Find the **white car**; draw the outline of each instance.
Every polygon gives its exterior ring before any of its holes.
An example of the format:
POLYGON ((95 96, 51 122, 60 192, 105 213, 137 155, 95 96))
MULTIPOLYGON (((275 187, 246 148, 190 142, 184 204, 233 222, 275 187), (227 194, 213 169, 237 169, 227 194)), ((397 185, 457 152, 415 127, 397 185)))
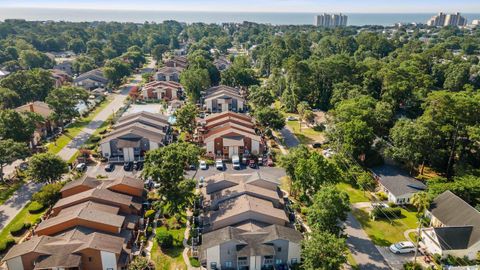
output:
POLYGON ((86 163, 80 163, 76 166, 76 170, 80 172, 81 172, 85 171, 87 167, 86 163))
POLYGON ((415 246, 412 242, 406 241, 402 242, 399 242, 391 245, 389 248, 391 252, 397 254, 410 253, 415 251, 415 246))
POLYGON ((201 160, 199 163, 199 166, 201 170, 207 170, 208 168, 208 166, 205 160, 201 160))
POLYGON ((215 162, 215 166, 217 170, 223 170, 224 168, 224 164, 222 160, 221 159, 217 159, 215 162))
POLYGON ((292 116, 289 116, 285 119, 288 121, 295 121, 298 119, 292 116))

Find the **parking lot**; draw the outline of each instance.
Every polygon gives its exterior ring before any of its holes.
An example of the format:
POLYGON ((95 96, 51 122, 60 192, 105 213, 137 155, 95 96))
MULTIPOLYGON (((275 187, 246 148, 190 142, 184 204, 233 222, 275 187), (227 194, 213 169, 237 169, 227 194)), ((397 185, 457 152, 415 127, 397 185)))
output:
POLYGON ((98 164, 94 166, 88 166, 87 169, 86 173, 87 175, 92 177, 96 177, 100 175, 102 176, 106 176, 108 178, 119 178, 125 176, 125 175, 135 177, 140 177, 141 171, 134 171, 136 170, 129 171, 125 171, 122 164, 117 164, 112 172, 108 172, 104 169, 106 164, 102 163, 104 164, 98 164))

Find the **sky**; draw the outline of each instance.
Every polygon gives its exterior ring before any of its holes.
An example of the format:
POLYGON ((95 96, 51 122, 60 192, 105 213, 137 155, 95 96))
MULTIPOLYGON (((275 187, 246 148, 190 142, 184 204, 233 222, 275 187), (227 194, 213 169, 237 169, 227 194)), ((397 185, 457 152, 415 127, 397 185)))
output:
POLYGON ((53 8, 94 9, 148 10, 183 11, 204 11, 273 12, 335 12, 358 13, 436 13, 441 11, 448 12, 480 13, 480 0, 361 0, 0 0, 0 8, 5 7, 30 7, 53 8))

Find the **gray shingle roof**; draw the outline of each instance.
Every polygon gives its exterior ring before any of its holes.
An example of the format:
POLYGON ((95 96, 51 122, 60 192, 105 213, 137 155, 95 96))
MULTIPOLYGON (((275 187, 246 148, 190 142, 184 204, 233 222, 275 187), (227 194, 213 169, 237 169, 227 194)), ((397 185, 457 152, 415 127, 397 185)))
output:
POLYGON ((395 166, 385 164, 381 166, 373 168, 372 170, 377 177, 378 175, 378 180, 389 192, 398 197, 404 195, 411 193, 415 193, 426 189, 426 185, 420 181, 410 176, 405 172, 399 168, 395 166))

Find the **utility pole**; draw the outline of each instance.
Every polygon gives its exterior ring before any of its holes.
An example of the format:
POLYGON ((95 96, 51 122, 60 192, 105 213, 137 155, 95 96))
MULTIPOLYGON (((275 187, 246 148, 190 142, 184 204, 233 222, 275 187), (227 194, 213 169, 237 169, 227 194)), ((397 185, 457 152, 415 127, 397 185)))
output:
POLYGON ((420 222, 418 229, 416 240, 415 251, 414 260, 414 264, 416 264, 417 257, 418 253, 419 243, 421 234, 421 230, 423 225, 423 217, 422 217, 420 218, 419 219, 419 224, 420 222))

